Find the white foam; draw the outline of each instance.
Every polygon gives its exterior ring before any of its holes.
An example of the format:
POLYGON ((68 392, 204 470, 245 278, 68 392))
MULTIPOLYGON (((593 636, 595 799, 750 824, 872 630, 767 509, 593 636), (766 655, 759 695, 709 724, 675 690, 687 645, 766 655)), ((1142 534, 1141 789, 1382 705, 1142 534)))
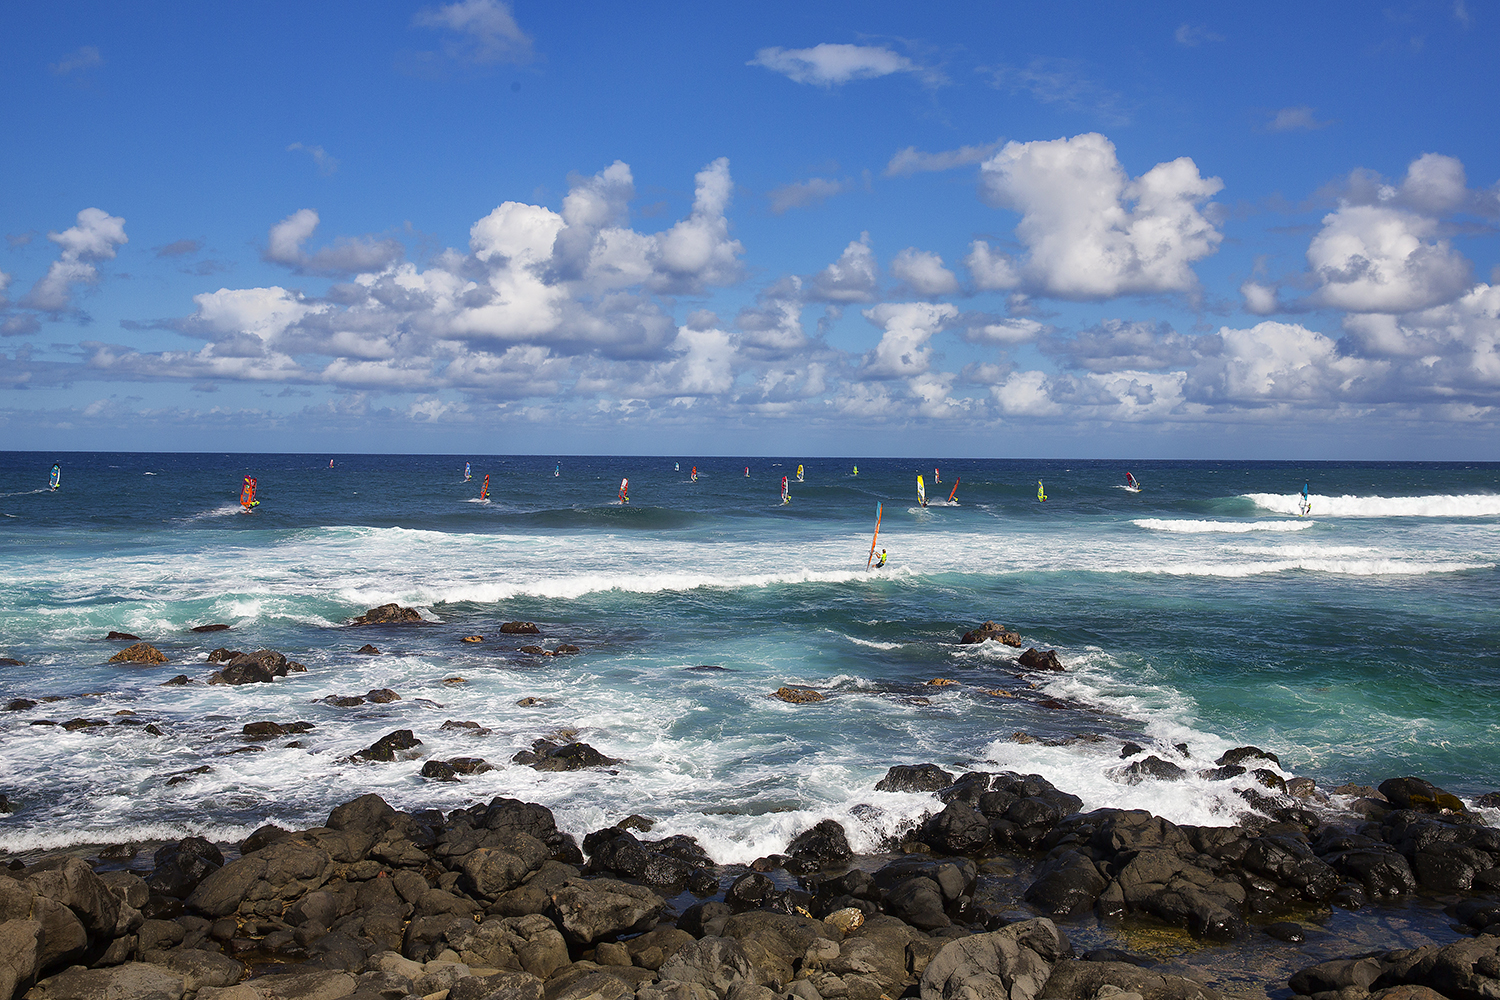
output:
POLYGON ((844 637, 850 642, 856 645, 883 650, 888 650, 899 649, 906 645, 905 643, 885 642, 873 641, 845 635, 844 637))
POLYGON ((1187 534, 1224 533, 1245 533, 1261 531, 1278 532, 1299 531, 1312 527, 1315 522, 1306 520, 1290 521, 1262 521, 1230 522, 1210 520, 1177 520, 1153 518, 1132 519, 1131 524, 1150 530, 1187 534))
MULTIPOLYGON (((1438 495, 1407 497, 1356 496, 1348 495, 1333 497, 1309 494, 1312 515, 1335 517, 1487 517, 1500 516, 1500 494, 1438 495)), ((1252 493, 1244 496, 1261 508, 1284 514, 1298 514, 1302 500, 1300 492, 1293 494, 1252 493)))

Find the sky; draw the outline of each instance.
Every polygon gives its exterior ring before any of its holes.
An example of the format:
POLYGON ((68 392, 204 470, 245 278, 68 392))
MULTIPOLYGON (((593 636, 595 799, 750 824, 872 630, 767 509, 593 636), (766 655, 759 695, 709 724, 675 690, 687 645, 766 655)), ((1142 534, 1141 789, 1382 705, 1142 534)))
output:
POLYGON ((1500 6, 1475 1, 1225 5, 1175 3, 547 4, 529 0, 231 5, 58 2, 0 11, 0 439, 15 450, 77 450, 1452 460, 1500 461, 1500 72, 1500 6))

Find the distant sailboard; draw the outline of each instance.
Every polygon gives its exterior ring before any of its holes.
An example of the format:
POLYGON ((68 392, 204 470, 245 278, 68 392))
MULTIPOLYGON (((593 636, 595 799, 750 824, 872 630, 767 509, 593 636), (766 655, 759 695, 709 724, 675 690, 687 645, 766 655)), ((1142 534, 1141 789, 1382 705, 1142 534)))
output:
POLYGON ((799 483, 804 481, 804 468, 802 464, 798 464, 796 472, 796 479, 799 483))
POLYGON ((463 482, 469 482, 472 478, 471 463, 466 463, 464 471, 463 482))
POLYGON ((941 483, 939 471, 938 467, 934 467, 934 484, 941 483))
POLYGON ((859 471, 857 465, 854 465, 852 475, 856 477, 859 475, 859 471))
POLYGON ((948 499, 948 503, 951 505, 955 505, 956 503, 955 499, 958 486, 961 481, 961 476, 956 478, 952 490, 948 499))
POLYGON ((256 498, 257 486, 257 481, 254 477, 246 475, 243 480, 242 489, 239 501, 243 511, 247 513, 260 504, 256 498))
POLYGON ((1125 473, 1126 482, 1125 489, 1131 492, 1140 492, 1141 488, 1139 483, 1130 472, 1125 473))
POLYGON ((554 473, 554 477, 560 477, 560 462, 558 462, 555 468, 554 473))
POLYGON ((919 506, 926 508, 928 506, 925 485, 922 475, 918 474, 916 480, 917 497, 919 506))
POLYGON ((789 485, 788 477, 783 476, 781 480, 781 503, 784 505, 790 504, 789 485))
POLYGON ((51 470, 49 482, 49 490, 56 491, 60 486, 60 464, 55 463, 51 470))
POLYGON ((485 474, 480 494, 478 498, 480 502, 489 503, 488 495, 489 491, 490 474, 485 474))
POLYGON ((1044 492, 1043 484, 1041 480, 1038 480, 1037 500, 1043 502, 1048 498, 1044 492))
POLYGON ((750 476, 750 470, 748 466, 744 469, 744 476, 749 479, 750 476))
POLYGON ((618 498, 618 502, 623 505, 629 503, 628 494, 628 478, 622 478, 619 490, 618 498))
POLYGON ((877 503, 877 518, 869 556, 867 560, 867 570, 870 569, 873 562, 876 546, 878 542, 879 533, 883 508, 883 504, 877 503))
POLYGON ((695 465, 691 470, 690 477, 690 481, 695 482, 698 480, 698 471, 695 465))
POLYGON ((1299 505, 1299 516, 1306 516, 1310 514, 1311 507, 1309 493, 1309 483, 1305 480, 1299 505))

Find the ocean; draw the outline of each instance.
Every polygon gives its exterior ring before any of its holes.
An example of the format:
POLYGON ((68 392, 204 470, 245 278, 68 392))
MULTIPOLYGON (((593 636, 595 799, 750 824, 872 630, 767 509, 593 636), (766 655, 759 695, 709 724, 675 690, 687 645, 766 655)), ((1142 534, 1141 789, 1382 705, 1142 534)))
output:
POLYGON ((0 655, 25 664, 0 668, 0 702, 38 702, 0 713, 0 790, 17 808, 0 819, 0 852, 201 836, 228 843, 271 821, 297 830, 321 822, 332 806, 371 790, 399 808, 455 808, 501 795, 546 804, 575 837, 639 813, 655 822, 652 836, 694 835, 719 863, 742 863, 784 849, 791 837, 824 817, 842 821, 856 850, 874 851, 935 807, 930 795, 874 790, 894 763, 1038 773, 1093 807, 1142 807, 1178 822, 1230 824, 1246 809, 1240 783, 1197 776, 1228 748, 1251 744, 1278 754, 1283 774, 1312 777, 1324 788, 1416 774, 1468 799, 1500 787, 1500 465, 1476 463, 1117 462, 938 459, 332 455, 324 455, 0 453, 0 655), (279 650, 308 669, 270 684, 209 686, 208 652, 218 647, 279 650), (510 758, 546 738, 577 738, 621 762, 605 769, 541 773, 510 758), (1017 631, 1029 646, 1056 650, 1065 672, 1027 672, 1002 644, 959 645, 959 636, 988 619, 1017 631), (1131 740, 1188 770, 1186 780, 1125 783, 1120 748, 1131 740), (401 728, 421 739, 420 756, 391 763, 352 763, 350 754, 401 728), (134 633, 167 655, 162 666, 110 663, 109 630, 134 633), (496 768, 450 784, 421 777, 424 758, 482 757, 496 768), (419 609, 424 625, 349 627, 349 618, 388 601, 419 609), (241 726, 260 720, 314 724, 297 737, 247 743, 241 726), (384 688, 401 700, 338 707, 322 699, 384 688), (236 503, 245 474, 258 478, 260 506, 247 515, 236 503), (783 685, 815 689, 824 700, 794 705, 772 696, 783 685), (866 570, 879 504, 886 568, 866 570), (580 647, 556 657, 518 651, 529 643, 580 647), (501 634, 501 623, 534 621, 541 636, 501 634), (68 731, 55 724, 81 718, 110 723, 68 731), (53 461, 61 463, 61 489, 45 489, 53 461), (919 472, 934 504, 916 505, 919 472), (1297 515, 1305 481, 1312 512, 1297 515))

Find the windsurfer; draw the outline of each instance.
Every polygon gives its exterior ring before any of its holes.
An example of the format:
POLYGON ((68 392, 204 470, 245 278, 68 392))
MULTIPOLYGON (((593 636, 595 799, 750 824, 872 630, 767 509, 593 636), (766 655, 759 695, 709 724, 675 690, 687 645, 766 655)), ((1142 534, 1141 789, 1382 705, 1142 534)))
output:
POLYGON ((878 557, 875 567, 877 569, 882 568, 886 565, 887 557, 886 549, 882 549, 878 557))

